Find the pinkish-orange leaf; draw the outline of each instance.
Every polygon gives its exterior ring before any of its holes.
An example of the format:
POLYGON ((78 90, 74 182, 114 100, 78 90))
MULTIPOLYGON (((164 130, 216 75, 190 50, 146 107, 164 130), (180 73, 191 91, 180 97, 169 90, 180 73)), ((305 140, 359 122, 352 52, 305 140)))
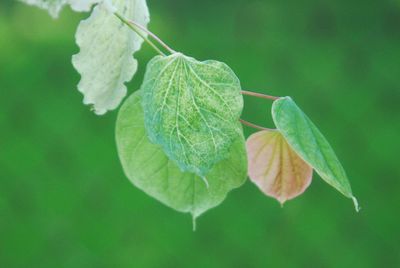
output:
POLYGON ((313 169, 294 152, 279 131, 274 131, 262 130, 250 136, 247 141, 248 165, 249 178, 267 195, 276 198, 282 204, 286 201, 295 198, 304 192, 311 182, 313 169))

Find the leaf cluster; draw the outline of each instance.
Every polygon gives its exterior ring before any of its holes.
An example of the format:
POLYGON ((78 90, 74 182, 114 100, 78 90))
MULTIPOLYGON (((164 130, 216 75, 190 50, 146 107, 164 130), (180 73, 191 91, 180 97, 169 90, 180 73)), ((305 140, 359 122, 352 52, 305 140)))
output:
POLYGON ((328 142, 315 125, 290 97, 275 97, 243 91, 238 78, 227 64, 213 60, 200 61, 171 49, 146 28, 150 18, 146 0, 21 0, 48 10, 53 17, 57 17, 63 6, 68 5, 75 11, 88 11, 95 5, 89 17, 81 22, 77 30, 76 39, 80 52, 72 58, 73 65, 82 77, 77 87, 84 97, 83 103, 91 106, 96 114, 101 115, 118 107, 127 93, 125 83, 131 80, 137 70, 138 61, 132 55, 139 50, 144 40, 159 54, 148 63, 143 83, 140 89, 129 97, 120 109, 116 125, 116 138, 118 151, 124 172, 134 185, 161 202, 177 211, 191 213, 194 218, 221 203, 230 191, 242 185, 248 176, 266 195, 276 198, 281 204, 303 193, 311 183, 314 170, 326 182, 347 197, 353 200, 358 211, 358 205, 343 167, 328 142), (246 124, 260 129, 245 141, 240 118, 243 108, 243 94, 273 99, 272 117, 277 129, 267 129, 248 123, 246 124), (167 56, 150 40, 149 35, 169 52, 167 56))

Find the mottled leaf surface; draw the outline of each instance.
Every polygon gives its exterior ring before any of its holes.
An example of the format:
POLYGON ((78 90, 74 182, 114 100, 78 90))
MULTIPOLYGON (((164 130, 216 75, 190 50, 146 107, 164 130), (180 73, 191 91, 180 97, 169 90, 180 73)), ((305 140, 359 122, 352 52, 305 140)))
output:
POLYGON ((326 139, 306 115, 296 104, 290 97, 285 97, 274 101, 272 109, 273 120, 278 128, 294 151, 303 159, 316 170, 323 180, 335 188, 347 197, 352 198, 358 210, 358 204, 352 193, 351 187, 344 169, 338 159, 332 148, 326 139))
POLYGON ((304 192, 311 182, 313 169, 294 152, 279 131, 274 131, 264 130, 253 134, 248 139, 246 143, 248 158, 248 173, 250 178, 259 188, 263 192, 267 195, 276 198, 282 204, 286 201, 295 198, 304 192))
POLYGON ((100 0, 21 0, 21 1, 26 3, 27 4, 36 6, 42 9, 44 9, 48 11, 52 17, 57 18, 62 8, 66 5, 70 5, 73 10, 76 11, 80 12, 89 11, 93 4, 100 2, 100 0))
POLYGON ((201 62, 179 53, 166 57, 157 56, 148 64, 142 88, 143 94, 143 106, 145 114, 145 126, 151 141, 162 146, 167 155, 178 164, 182 171, 188 171, 203 176, 219 161, 226 158, 233 142, 240 136, 241 129, 237 123, 243 108, 243 100, 239 80, 233 72, 226 64, 216 61, 209 61, 201 62))
POLYGON ((120 109, 117 121, 116 132, 117 147, 120 159, 125 173, 133 184, 151 196, 177 211, 190 213, 195 217, 220 204, 225 198, 228 192, 242 185, 246 179, 247 173, 247 162, 245 150, 244 137, 238 137, 231 146, 227 158, 216 164, 206 177, 209 184, 208 188, 202 178, 192 173, 182 172, 173 160, 172 162, 164 152, 161 146, 151 143, 147 136, 144 125, 144 116, 142 107, 140 104, 140 94, 138 91, 128 98, 120 109))
MULTIPOLYGON (((81 79, 77 88, 84 94, 84 104, 92 105, 96 114, 101 115, 110 110, 117 108, 121 101, 126 96, 127 90, 124 83, 130 81, 137 70, 137 62, 133 57, 133 53, 139 50, 143 41, 140 37, 120 21, 117 17, 110 13, 104 8, 100 6, 96 6, 88 19, 81 22, 76 33, 76 41, 81 50, 78 54, 73 56, 72 62, 77 71, 81 74, 81 79)), ((135 21, 144 26, 149 22, 149 15, 147 6, 145 0, 113 0, 112 4, 124 17, 135 21)))

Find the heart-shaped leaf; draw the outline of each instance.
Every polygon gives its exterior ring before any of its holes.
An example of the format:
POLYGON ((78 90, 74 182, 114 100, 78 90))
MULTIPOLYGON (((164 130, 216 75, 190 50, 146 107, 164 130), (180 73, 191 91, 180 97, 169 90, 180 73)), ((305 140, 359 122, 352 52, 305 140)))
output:
POLYGON ((304 192, 311 182, 313 169, 293 151, 279 131, 274 131, 264 130, 253 134, 248 139, 246 143, 248 158, 248 171, 250 179, 267 195, 276 198, 282 204, 286 201, 295 198, 304 192))
POLYGON ((272 114, 274 122, 278 129, 283 135, 294 151, 311 166, 312 166, 321 177, 324 180, 347 197, 353 199, 356 209, 359 209, 357 201, 352 192, 346 173, 329 143, 322 134, 301 109, 296 104, 290 97, 285 97, 274 101, 272 109, 272 114))
POLYGON ((133 184, 151 196, 168 206, 178 211, 191 213, 195 219, 207 210, 220 204, 225 198, 228 192, 242 185, 246 179, 247 173, 247 163, 244 140, 243 136, 238 137, 231 146, 227 158, 217 163, 207 176, 208 186, 202 178, 192 173, 185 172, 181 172, 175 162, 170 160, 159 145, 152 144, 147 136, 145 131, 143 110, 140 104, 140 93, 136 92, 126 100, 120 110, 117 121, 116 132, 117 147, 120 159, 125 173, 133 184))
POLYGON ((233 71, 224 63, 213 61, 200 62, 179 53, 166 57, 157 56, 149 62, 142 87, 143 95, 142 105, 144 109, 146 129, 151 141, 162 146, 166 154, 179 165, 182 171, 194 172, 200 176, 205 176, 217 162, 226 158, 233 142, 242 135, 238 122, 243 106, 240 83, 233 71))

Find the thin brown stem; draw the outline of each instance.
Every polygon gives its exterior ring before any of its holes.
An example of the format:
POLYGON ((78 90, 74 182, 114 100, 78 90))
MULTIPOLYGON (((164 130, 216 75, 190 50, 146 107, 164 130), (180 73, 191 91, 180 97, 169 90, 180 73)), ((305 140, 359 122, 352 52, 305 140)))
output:
POLYGON ((279 97, 268 95, 263 94, 250 91, 247 91, 243 90, 240 92, 244 95, 248 95, 251 96, 265 99, 276 100, 280 98, 281 97, 279 97))
POLYGON ((242 119, 239 119, 239 120, 242 124, 253 128, 259 130, 265 130, 272 131, 276 131, 276 129, 267 128, 254 124, 242 119))
POLYGON ((171 48, 156 35, 143 26, 136 22, 132 20, 127 20, 127 21, 135 26, 145 32, 149 35, 155 40, 168 51, 172 54, 176 53, 176 51, 171 48))

